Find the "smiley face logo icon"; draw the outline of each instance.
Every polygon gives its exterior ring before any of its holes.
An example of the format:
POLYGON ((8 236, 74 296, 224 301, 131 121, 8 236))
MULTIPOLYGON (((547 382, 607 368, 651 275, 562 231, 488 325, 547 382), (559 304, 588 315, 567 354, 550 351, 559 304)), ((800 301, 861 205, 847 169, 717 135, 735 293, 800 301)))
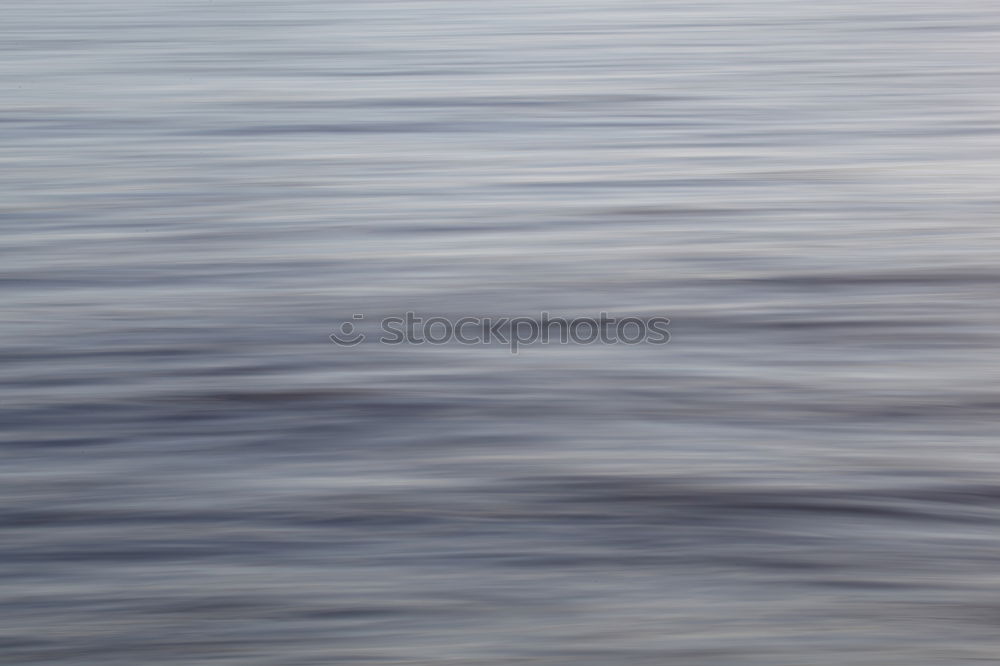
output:
MULTIPOLYGON (((364 341, 366 335, 356 332, 354 325, 350 322, 345 322, 340 325, 339 330, 331 333, 329 337, 331 341, 340 346, 352 347, 364 341)), ((352 319, 359 320, 364 318, 364 314, 355 314, 352 319)))

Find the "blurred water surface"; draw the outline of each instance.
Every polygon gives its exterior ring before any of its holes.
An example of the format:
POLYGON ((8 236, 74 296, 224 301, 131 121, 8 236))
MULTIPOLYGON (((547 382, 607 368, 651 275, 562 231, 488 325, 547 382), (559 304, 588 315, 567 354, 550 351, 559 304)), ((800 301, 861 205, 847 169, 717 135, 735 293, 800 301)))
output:
POLYGON ((0 28, 2 231, 0 555, 4 613, 0 649, 9 664, 95 665, 562 664, 937 666, 999 660, 1000 635, 1000 455, 997 450, 1000 124, 1000 7, 986 0, 842 2, 507 1, 8 0, 0 28), (409 310, 429 315, 627 315, 671 317, 670 346, 534 346, 513 357, 501 346, 332 346, 326 335, 359 312, 366 324, 409 310))

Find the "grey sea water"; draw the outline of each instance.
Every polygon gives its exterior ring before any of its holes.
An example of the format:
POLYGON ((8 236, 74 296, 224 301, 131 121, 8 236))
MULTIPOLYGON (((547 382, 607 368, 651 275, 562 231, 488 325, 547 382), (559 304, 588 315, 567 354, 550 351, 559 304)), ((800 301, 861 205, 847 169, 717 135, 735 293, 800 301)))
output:
POLYGON ((1000 252, 1000 6, 987 0, 795 2, 526 1, 8 0, 0 10, 0 215, 1 237, 0 658, 12 665, 414 665, 941 666, 1000 662, 1000 454, 997 443, 1000 252), (498 345, 333 346, 327 335, 359 313, 366 332, 382 317, 412 311, 428 316, 662 316, 671 318, 669 345, 530 345, 515 356, 498 345))

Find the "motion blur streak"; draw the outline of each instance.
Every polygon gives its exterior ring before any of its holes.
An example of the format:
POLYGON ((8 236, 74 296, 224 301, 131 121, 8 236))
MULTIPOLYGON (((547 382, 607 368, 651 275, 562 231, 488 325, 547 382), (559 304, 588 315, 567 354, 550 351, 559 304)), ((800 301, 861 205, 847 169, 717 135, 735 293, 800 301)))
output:
POLYGON ((941 666, 1000 661, 1000 381, 1000 237, 1000 5, 986 0, 743 1, 559 0, 5 0, 0 21, 2 249, 0 536, 0 661, 21 666, 326 666, 332 664, 498 666, 941 666), (672 344, 504 347, 333 345, 327 335, 356 312, 374 322, 409 310, 442 317, 594 316, 669 317, 672 344))

